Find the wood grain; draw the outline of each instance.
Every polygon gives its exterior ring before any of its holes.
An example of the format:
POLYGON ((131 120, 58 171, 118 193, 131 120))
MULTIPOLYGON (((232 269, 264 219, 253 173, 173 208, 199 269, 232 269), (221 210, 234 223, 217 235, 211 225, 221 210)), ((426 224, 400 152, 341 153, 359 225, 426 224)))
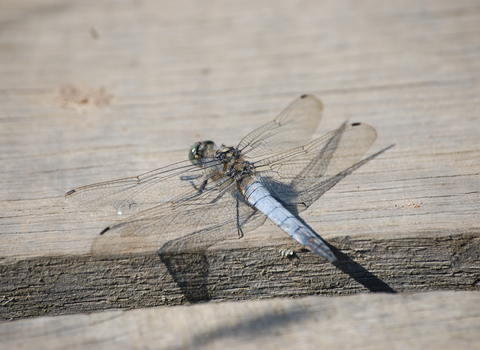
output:
POLYGON ((209 300, 245 300, 283 296, 332 295, 372 291, 479 290, 480 103, 480 9, 476 1, 405 1, 400 3, 324 1, 281 1, 209 2, 181 1, 82 2, 51 0, 37 1, 3 1, 0 16, 0 213, 0 290, 3 300, 0 317, 4 320, 43 315, 88 312, 102 309, 168 305, 209 300), (134 175, 185 159, 188 147, 196 141, 210 139, 233 146, 250 131, 274 118, 289 102, 305 92, 321 97, 326 109, 316 137, 347 122, 361 121, 376 127, 379 137, 367 156, 394 145, 336 185, 300 216, 333 246, 342 263, 336 268, 302 249, 275 226, 267 224, 241 240, 227 241, 204 253, 165 257, 150 255, 106 260, 90 257, 90 244, 109 222, 65 204, 63 194, 74 187, 134 175), (293 249, 296 254, 289 258, 281 257, 279 249, 293 249))
POLYGON ((480 338, 480 293, 439 291, 423 293, 394 295, 380 294, 330 298, 312 297, 297 299, 286 299, 195 305, 190 307, 152 308, 124 311, 120 310, 83 315, 47 317, 0 324, 1 349, 19 348, 52 349, 74 348, 78 349, 145 348, 168 349, 240 349, 251 348, 274 349, 347 349, 384 349, 388 347, 400 349, 477 349, 480 338))

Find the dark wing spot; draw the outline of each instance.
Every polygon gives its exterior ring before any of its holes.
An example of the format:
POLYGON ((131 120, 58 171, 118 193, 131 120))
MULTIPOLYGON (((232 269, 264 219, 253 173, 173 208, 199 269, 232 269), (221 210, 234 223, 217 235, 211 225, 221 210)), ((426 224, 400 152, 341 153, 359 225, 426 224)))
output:
POLYGON ((76 192, 75 190, 72 190, 68 191, 65 195, 65 197, 67 197, 71 195, 76 192))
POLYGON ((302 99, 307 97, 309 95, 306 94, 305 94, 301 95, 301 97, 302 99))
POLYGON ((362 124, 359 122, 355 123, 352 123, 351 126, 358 126, 362 124))
POLYGON ((105 229, 100 232, 100 235, 102 235, 109 230, 110 230, 110 227, 106 227, 105 229))

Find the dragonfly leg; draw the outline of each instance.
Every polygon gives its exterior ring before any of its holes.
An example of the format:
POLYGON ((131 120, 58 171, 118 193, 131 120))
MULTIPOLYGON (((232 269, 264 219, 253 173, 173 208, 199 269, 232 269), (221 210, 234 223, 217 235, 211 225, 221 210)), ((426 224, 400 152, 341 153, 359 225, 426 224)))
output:
POLYGON ((185 181, 189 181, 190 185, 199 192, 198 193, 198 194, 202 193, 206 186, 208 181, 208 179, 206 179, 202 182, 200 186, 198 188, 197 185, 191 180, 195 180, 201 177, 203 175, 192 175, 190 176, 182 176, 181 175, 180 180, 185 181))
POLYGON ((238 226, 238 238, 240 239, 244 237, 243 231, 240 226, 239 228, 238 226))
POLYGON ((242 229, 241 230, 240 217, 240 210, 239 205, 240 207, 240 202, 238 197, 236 197, 236 222, 238 233, 238 239, 243 238, 244 235, 242 229))

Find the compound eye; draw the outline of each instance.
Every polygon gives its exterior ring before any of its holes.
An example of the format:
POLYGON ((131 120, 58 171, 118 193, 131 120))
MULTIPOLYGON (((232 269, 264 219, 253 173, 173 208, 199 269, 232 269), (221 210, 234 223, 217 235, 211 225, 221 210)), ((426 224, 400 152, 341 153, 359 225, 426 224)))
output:
POLYGON ((188 155, 189 160, 194 164, 196 164, 198 163, 198 159, 202 156, 199 153, 199 149, 201 142, 196 142, 190 149, 188 155))
POLYGON ((216 147, 214 142, 212 141, 204 141, 200 142, 197 142, 190 148, 188 156, 190 161, 195 165, 199 165, 202 160, 206 157, 210 155, 214 151, 216 147))

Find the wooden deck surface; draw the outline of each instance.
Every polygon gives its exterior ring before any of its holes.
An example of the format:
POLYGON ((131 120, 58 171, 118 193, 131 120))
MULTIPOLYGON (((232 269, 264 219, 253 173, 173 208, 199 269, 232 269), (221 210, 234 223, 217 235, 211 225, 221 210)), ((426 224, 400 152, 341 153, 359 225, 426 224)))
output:
POLYGON ((45 317, 0 324, 1 349, 30 348, 45 349, 167 349, 385 349, 387 345, 395 349, 478 349, 480 314, 480 292, 437 291, 417 294, 362 294, 345 297, 310 297, 299 299, 283 299, 184 306, 151 308, 123 311, 117 310, 84 315, 68 315, 56 317, 45 317))
MULTIPOLYGON (((480 267, 480 9, 478 1, 404 1, 399 3, 376 1, 251 1, 233 2, 181 0, 174 2, 140 1, 0 1, 0 266, 1 320, 10 320, 47 315, 76 314, 108 309, 187 304, 202 301, 251 301, 266 298, 353 294, 361 292, 411 292, 443 290, 472 291, 447 294, 449 300, 478 299, 480 267), (302 219, 331 244, 342 262, 335 267, 303 249, 275 226, 267 223, 242 239, 221 243, 204 253, 160 258, 154 253, 132 257, 105 259, 90 256, 91 242, 109 222, 65 203, 64 192, 82 185, 136 175, 186 158, 187 148, 200 139, 233 145, 249 132, 274 118, 285 106, 302 93, 314 94, 324 102, 324 115, 316 137, 347 122, 364 122, 376 127, 378 138, 366 157, 392 146, 344 179, 301 214, 302 219), (292 249, 296 254, 289 258, 279 255, 279 249, 292 249)), ((388 297, 371 294, 348 299, 366 304, 388 297)), ((388 296, 397 306, 405 302, 404 295, 388 296)), ((467 332, 479 333, 478 314, 467 332)), ((201 305, 205 316, 221 306, 201 305)), ((417 297, 435 301, 440 293, 417 297)), ((275 299, 253 305, 277 305, 275 299)), ((365 309, 365 318, 378 317, 365 309)))

